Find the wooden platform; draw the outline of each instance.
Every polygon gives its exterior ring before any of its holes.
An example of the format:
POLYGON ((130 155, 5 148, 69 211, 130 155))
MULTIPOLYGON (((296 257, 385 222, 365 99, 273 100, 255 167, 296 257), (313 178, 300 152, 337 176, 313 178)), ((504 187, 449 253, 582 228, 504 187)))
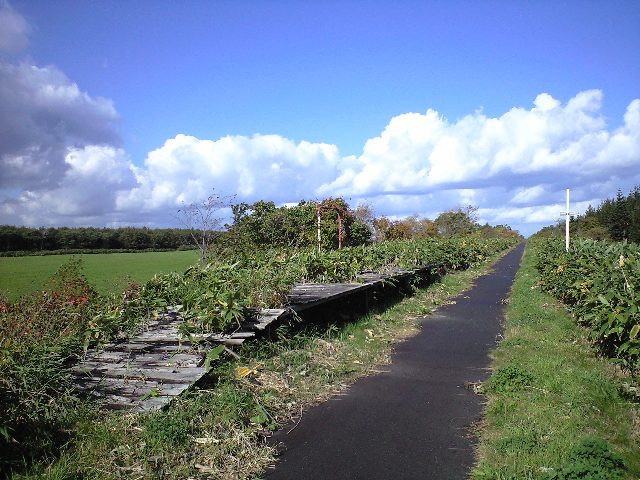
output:
POLYGON ((362 283, 342 283, 328 284, 310 283, 293 285, 288 296, 288 307, 281 309, 263 309, 244 320, 239 328, 232 332, 201 335, 192 342, 181 340, 178 328, 182 320, 176 308, 145 324, 138 335, 125 342, 107 345, 101 350, 88 352, 85 359, 71 369, 78 389, 100 400, 106 408, 145 411, 161 408, 169 403, 173 398, 200 381, 208 373, 204 367, 206 352, 214 345, 236 346, 256 336, 270 325, 287 317, 351 295, 379 287, 386 282, 397 282, 438 269, 440 265, 431 265, 410 271, 394 269, 384 273, 364 272, 357 279, 362 283))
POLYGON ((89 351, 83 361, 71 368, 77 388, 83 392, 96 398, 107 408, 143 411, 161 408, 185 390, 202 379, 208 373, 204 366, 206 353, 217 341, 234 346, 251 337, 287 312, 283 309, 270 309, 259 312, 256 317, 245 322, 242 330, 225 335, 215 334, 198 336, 193 343, 182 339, 178 330, 182 320, 177 312, 169 312, 146 324, 140 333, 126 342, 110 344, 98 351, 89 351))

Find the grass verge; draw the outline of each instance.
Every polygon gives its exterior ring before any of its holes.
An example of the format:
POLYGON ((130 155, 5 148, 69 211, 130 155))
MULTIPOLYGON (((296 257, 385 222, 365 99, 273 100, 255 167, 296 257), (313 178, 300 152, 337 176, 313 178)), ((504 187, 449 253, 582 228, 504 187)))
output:
POLYGON ((277 330, 278 341, 249 343, 237 351, 238 358, 224 358, 214 369, 214 380, 208 388, 199 388, 173 402, 166 411, 140 415, 99 412, 94 406, 86 405, 69 410, 63 423, 70 439, 49 458, 20 466, 9 477, 16 479, 41 478, 57 479, 74 478, 114 479, 119 478, 162 479, 207 478, 232 479, 257 478, 266 467, 275 461, 275 452, 263 441, 271 431, 300 416, 304 409, 340 391, 359 377, 373 373, 382 364, 387 362, 394 343, 418 332, 418 319, 471 285, 473 279, 488 269, 497 256, 481 266, 447 275, 439 282, 396 304, 346 323, 337 323, 322 327, 310 325, 284 325, 277 330))
POLYGON ((636 397, 632 394, 634 379, 618 371, 605 359, 597 357, 587 341, 587 335, 567 313, 564 307, 538 287, 538 276, 535 266, 535 253, 529 244, 514 282, 507 310, 504 338, 493 353, 493 374, 486 385, 488 401, 478 449, 478 463, 471 475, 474 480, 541 479, 619 479, 640 477, 640 412, 636 397))

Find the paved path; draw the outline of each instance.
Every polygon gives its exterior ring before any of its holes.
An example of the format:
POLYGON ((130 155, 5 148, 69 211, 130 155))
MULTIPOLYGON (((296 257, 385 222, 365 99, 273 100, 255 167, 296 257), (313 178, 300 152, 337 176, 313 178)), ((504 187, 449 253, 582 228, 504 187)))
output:
POLYGON ((267 472, 267 480, 282 479, 310 480, 359 479, 464 479, 473 464, 473 449, 470 429, 481 416, 483 398, 465 388, 466 383, 484 381, 488 377, 489 352, 494 346, 501 329, 504 305, 523 251, 522 244, 496 263, 493 272, 478 279, 474 287, 456 298, 455 304, 445 306, 424 318, 418 335, 398 345, 387 372, 358 380, 345 393, 306 411, 299 425, 287 435, 291 427, 282 429, 273 436, 271 442, 280 444, 284 450, 275 469, 267 472))

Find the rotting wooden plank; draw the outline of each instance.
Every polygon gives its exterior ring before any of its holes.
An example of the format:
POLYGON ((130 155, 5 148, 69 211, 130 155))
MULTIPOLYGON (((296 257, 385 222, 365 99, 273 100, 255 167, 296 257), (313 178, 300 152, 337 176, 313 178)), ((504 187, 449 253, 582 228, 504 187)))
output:
POLYGON ((157 410, 162 408, 169 403, 176 395, 172 395, 170 396, 161 396, 153 397, 153 396, 139 402, 138 406, 133 410, 137 411, 146 411, 157 410))
POLYGON ((206 351, 212 344, 241 345, 245 340, 255 337, 257 332, 263 331, 272 323, 294 313, 300 312, 349 295, 375 288, 387 281, 399 280, 439 268, 440 265, 428 265, 409 271, 398 268, 390 269, 382 273, 366 272, 357 277, 362 283, 345 283, 325 284, 311 283, 294 285, 288 296, 289 306, 284 309, 267 309, 259 311, 253 316, 244 320, 238 330, 227 334, 216 333, 193 336, 194 342, 181 338, 179 331, 180 318, 178 313, 181 308, 176 308, 145 323, 138 333, 127 341, 106 346, 104 350, 97 352, 89 352, 84 362, 73 368, 72 372, 76 377, 79 389, 90 390, 93 395, 103 399, 105 407, 144 411, 163 407, 207 373, 202 366, 206 351))
POLYGON ((106 407, 142 411, 166 405, 174 396, 178 395, 205 375, 206 371, 202 366, 204 359, 204 349, 180 338, 178 327, 182 320, 176 313, 168 313, 148 322, 141 328, 139 333, 125 342, 108 345, 102 350, 88 352, 84 361, 73 367, 70 372, 75 376, 77 388, 101 399, 106 407), (160 397, 149 398, 142 400, 147 395, 160 395, 160 397))
POLYGON ((300 312, 310 308, 315 307, 342 297, 366 290, 371 289, 374 285, 367 283, 338 283, 334 284, 295 284, 287 298, 290 308, 296 312, 300 312))
POLYGON ((83 385, 84 390, 97 398, 104 398, 109 395, 123 397, 132 401, 141 400, 146 396, 169 396, 178 395, 190 387, 191 383, 173 384, 165 384, 154 382, 131 382, 127 383, 117 382, 112 379, 96 379, 83 385))
POLYGON ((242 344, 246 340, 243 338, 231 338, 222 336, 222 337, 216 339, 216 338, 213 339, 215 342, 224 344, 230 346, 237 346, 242 344))
POLYGON ((73 368, 73 372, 79 375, 87 374, 95 372, 107 372, 120 375, 128 372, 132 372, 132 377, 135 372, 155 371, 160 372, 172 372, 176 373, 183 372, 187 374, 198 374, 202 367, 185 365, 168 365, 147 364, 136 362, 132 362, 125 364, 113 364, 90 361, 81 364, 73 368))
POLYGON ((101 399, 104 406, 111 409, 118 410, 128 410, 134 412, 142 412, 156 410, 160 409, 167 405, 176 396, 151 396, 143 400, 136 398, 131 398, 115 395, 107 395, 101 399))
POLYGON ((139 399, 146 395, 152 394, 152 392, 158 392, 158 394, 168 394, 182 391, 191 384, 177 384, 165 386, 164 384, 152 381, 143 382, 139 381, 122 382, 115 379, 94 377, 82 384, 82 388, 87 392, 98 398, 101 398, 107 395, 117 395, 132 399, 139 399))
MULTIPOLYGON (((204 368, 197 368, 191 367, 174 369, 158 368, 118 368, 90 367, 83 371, 88 376, 128 380, 139 380, 160 382, 166 384, 192 383, 206 372, 204 368)), ((77 373, 81 375, 83 372, 79 371, 77 373)))
POLYGON ((263 309, 258 311, 255 317, 246 319, 238 330, 227 334, 222 333, 210 335, 207 341, 224 344, 230 346, 237 346, 242 344, 247 339, 255 337, 257 332, 265 330, 270 324, 287 316, 291 313, 289 309, 263 309))

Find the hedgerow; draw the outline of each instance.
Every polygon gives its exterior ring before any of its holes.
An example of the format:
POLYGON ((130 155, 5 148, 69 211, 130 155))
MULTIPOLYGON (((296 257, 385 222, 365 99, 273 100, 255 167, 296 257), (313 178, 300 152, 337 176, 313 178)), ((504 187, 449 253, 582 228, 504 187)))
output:
POLYGON ((535 243, 538 258, 537 265, 541 277, 540 285, 569 306, 579 323, 588 328, 591 339, 601 352, 632 371, 637 371, 640 359, 640 247, 636 244, 580 239, 573 241, 569 252, 565 252, 563 242, 555 239, 548 239, 535 243))

